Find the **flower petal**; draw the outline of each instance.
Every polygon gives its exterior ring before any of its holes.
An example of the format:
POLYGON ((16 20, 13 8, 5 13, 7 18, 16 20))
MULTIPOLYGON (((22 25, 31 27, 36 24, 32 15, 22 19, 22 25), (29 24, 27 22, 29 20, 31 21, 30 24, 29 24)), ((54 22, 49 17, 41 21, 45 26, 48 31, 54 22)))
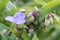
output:
POLYGON ((14 22, 15 21, 13 17, 12 16, 8 16, 4 19, 11 22, 14 22))
POLYGON ((21 12, 16 12, 14 16, 12 16, 16 19, 25 18, 25 15, 21 12))
POLYGON ((20 24, 25 23, 26 19, 25 21, 25 16, 22 12, 18 12, 13 16, 16 21, 15 22, 16 24, 20 24))
POLYGON ((17 19, 16 24, 22 24, 26 22, 26 20, 22 19, 24 20, 18 20, 17 19))

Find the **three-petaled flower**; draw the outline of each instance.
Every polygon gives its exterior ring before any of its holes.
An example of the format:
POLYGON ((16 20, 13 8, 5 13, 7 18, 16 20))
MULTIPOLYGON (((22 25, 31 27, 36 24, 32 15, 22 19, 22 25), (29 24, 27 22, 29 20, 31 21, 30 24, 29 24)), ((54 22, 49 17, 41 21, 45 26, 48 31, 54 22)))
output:
POLYGON ((10 22, 12 22, 16 24, 21 24, 26 22, 25 15, 25 14, 21 12, 17 12, 13 15, 15 16, 8 16, 4 19, 10 22))

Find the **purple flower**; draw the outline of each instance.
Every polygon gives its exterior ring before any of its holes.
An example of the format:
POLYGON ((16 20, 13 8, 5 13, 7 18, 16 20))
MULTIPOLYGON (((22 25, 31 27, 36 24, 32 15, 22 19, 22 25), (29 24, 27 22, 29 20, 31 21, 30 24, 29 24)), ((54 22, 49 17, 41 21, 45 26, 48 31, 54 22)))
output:
POLYGON ((16 24, 21 24, 26 22, 25 17, 25 15, 21 12, 16 12, 14 16, 8 16, 4 19, 11 22, 12 22, 16 24))

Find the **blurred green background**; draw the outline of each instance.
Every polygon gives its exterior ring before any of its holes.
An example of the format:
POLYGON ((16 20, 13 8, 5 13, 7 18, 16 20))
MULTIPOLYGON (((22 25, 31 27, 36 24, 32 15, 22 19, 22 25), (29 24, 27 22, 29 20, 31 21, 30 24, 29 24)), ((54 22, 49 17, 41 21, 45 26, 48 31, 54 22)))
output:
MULTIPOLYGON (((35 5, 38 9, 39 10, 39 13, 38 16, 36 17, 36 19, 34 23, 35 25, 33 25, 33 31, 34 31, 34 34, 28 33, 24 29, 22 33, 22 38, 23 40, 60 40, 60 0, 0 0, 0 40, 20 40, 20 39, 18 39, 18 35, 20 35, 19 32, 18 32, 14 29, 16 25, 5 20, 5 18, 6 16, 10 16, 11 15, 11 16, 14 15, 16 12, 21 11, 22 9, 25 9, 25 10, 31 10, 34 11, 35 10, 35 5), (52 13, 52 14, 57 14, 55 15, 55 18, 51 17, 53 19, 49 21, 53 21, 53 23, 51 24, 48 21, 45 23, 45 26, 43 21, 45 16, 48 15, 49 13, 52 13), (10 32, 12 32, 12 34, 11 35, 9 35, 10 32), (6 31, 9 30, 9 32, 6 31), (44 29, 43 27, 45 27, 44 29), (46 28, 47 28, 47 29, 46 28)), ((26 24, 23 24, 18 26, 26 26, 26 24)), ((32 26, 30 25, 31 28, 32 26)), ((27 14, 29 14, 28 12, 27 14)), ((48 16, 47 16, 48 17, 48 16)))

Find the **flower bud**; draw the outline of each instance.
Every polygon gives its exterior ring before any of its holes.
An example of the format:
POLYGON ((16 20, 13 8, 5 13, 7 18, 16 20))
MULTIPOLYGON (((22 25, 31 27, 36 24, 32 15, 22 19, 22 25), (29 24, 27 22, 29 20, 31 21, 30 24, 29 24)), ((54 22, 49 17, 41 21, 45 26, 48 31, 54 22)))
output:
POLYGON ((46 19, 45 17, 44 25, 49 26, 51 24, 53 24, 53 20, 50 14, 49 13, 46 19))
POLYGON ((37 7, 36 5, 35 8, 35 9, 32 14, 35 18, 39 12, 38 8, 37 7))
POLYGON ((1 33, 7 33, 7 29, 5 29, 1 31, 3 32, 1 33))
POLYGON ((29 17, 29 21, 32 22, 34 21, 34 17, 32 15, 30 19, 29 17))
POLYGON ((34 10, 32 14, 35 18, 39 12, 38 10, 34 10))

